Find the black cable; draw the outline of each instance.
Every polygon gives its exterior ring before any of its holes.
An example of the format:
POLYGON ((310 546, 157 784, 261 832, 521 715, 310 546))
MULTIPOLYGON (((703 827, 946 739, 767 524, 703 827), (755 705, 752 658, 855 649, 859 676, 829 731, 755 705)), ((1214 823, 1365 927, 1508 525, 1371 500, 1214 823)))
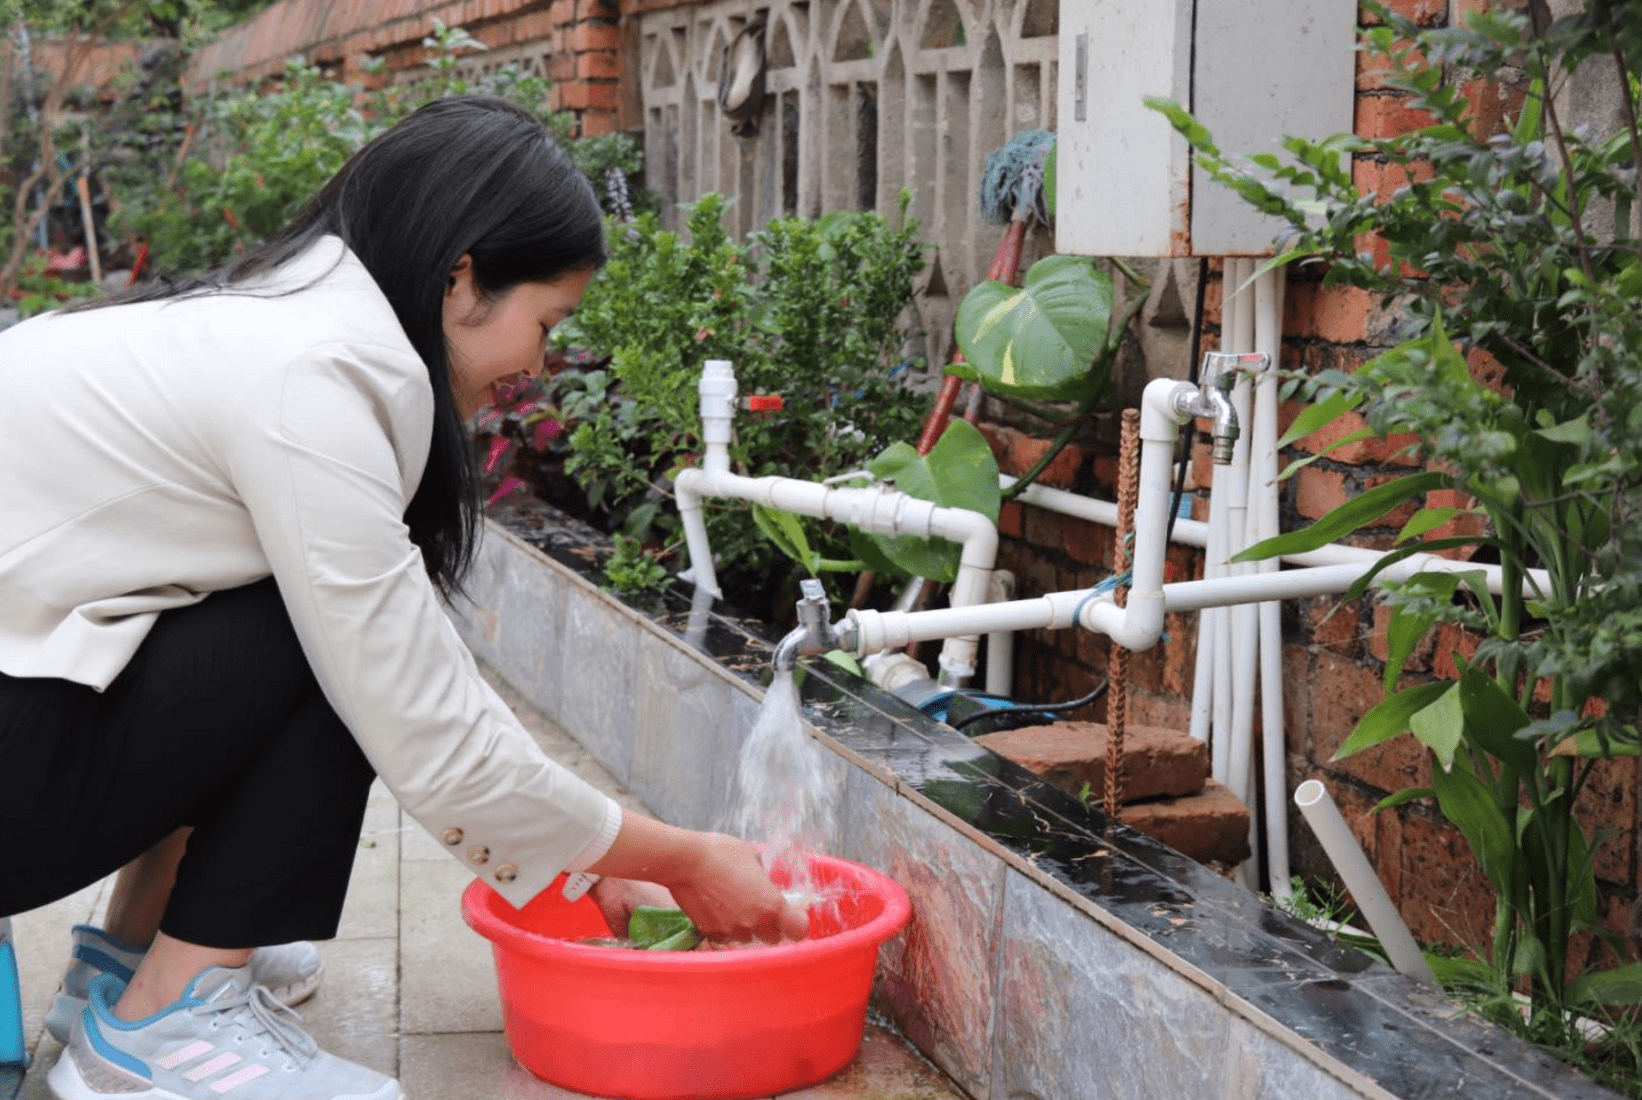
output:
POLYGON ((1022 707, 1015 707, 992 710, 984 710, 949 723, 954 729, 961 729, 968 725, 984 718, 1023 714, 1055 714, 1062 711, 1074 711, 1095 701, 1108 689, 1109 677, 1104 679, 1085 696, 1059 704, 1040 704, 1022 707))
MULTIPOLYGON (((1199 365, 1208 265, 1208 257, 1200 257, 1192 324, 1192 338, 1190 347, 1188 380, 1195 385, 1200 379, 1199 365)), ((1181 456, 1178 462, 1166 531, 1165 546, 1169 546, 1184 494, 1185 479, 1191 463, 1193 422, 1189 420, 1181 428, 1180 436, 1181 456)))

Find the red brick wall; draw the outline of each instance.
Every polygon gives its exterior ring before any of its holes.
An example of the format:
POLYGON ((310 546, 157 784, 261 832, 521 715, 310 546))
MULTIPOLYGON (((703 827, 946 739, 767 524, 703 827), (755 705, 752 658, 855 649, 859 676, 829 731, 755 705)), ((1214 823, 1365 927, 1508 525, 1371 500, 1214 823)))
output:
MULTIPOLYGON (((1346 603, 1327 597, 1284 604, 1286 799, 1303 779, 1319 778, 1328 786, 1418 939, 1480 948, 1491 939, 1492 893, 1461 836, 1445 822, 1429 800, 1374 815, 1370 809, 1388 793, 1427 782, 1431 769, 1427 750, 1407 736, 1339 762, 1331 758, 1360 717, 1383 697, 1386 611, 1367 599, 1346 603)), ((1322 286, 1318 273, 1294 273, 1287 285, 1282 360, 1288 368, 1352 370, 1396 342, 1395 317, 1363 290, 1322 286)), ((1002 511, 1000 565, 1017 573, 1020 597, 1091 585, 1110 573, 1113 539, 1108 528, 1011 502, 1002 511)), ((1578 805, 1586 830, 1612 830, 1597 859, 1608 925, 1621 931, 1634 889, 1638 838, 1638 768, 1635 759, 1602 763, 1578 805)), ((1335 451, 1283 484, 1282 506, 1284 530, 1308 524, 1351 496, 1408 470, 1412 460, 1397 454, 1401 441, 1366 440, 1335 451)), ((1015 694, 1033 701, 1065 700, 1083 694, 1107 672, 1108 642, 1084 631, 1024 633, 1016 641, 1015 694)), ((1195 654, 1196 616, 1170 616, 1164 642, 1131 662, 1131 722, 1187 728, 1195 654)), ((1392 135, 1420 122, 1400 94, 1384 86, 1373 58, 1360 54, 1355 131, 1365 136, 1392 135)), ((1115 463, 1107 448, 1089 442, 1064 452, 1041 481, 1113 500, 1115 463)), ((1447 626, 1429 638, 1406 668, 1407 681, 1456 676, 1453 653, 1474 651, 1476 641, 1447 626)), ((1007 426, 985 427, 1004 472, 1023 473, 1048 444, 1007 426)), ((1332 879, 1332 869, 1299 815, 1290 813, 1290 840, 1295 872, 1332 879)), ((1391 6, 1429 26, 1485 5, 1486 0, 1394 0, 1391 6)), ((1205 294, 1204 350, 1218 346, 1221 306, 1219 262, 1212 262, 1205 294)), ((1473 82, 1466 92, 1490 118, 1502 118, 1513 102, 1511 89, 1473 82)), ((1358 186, 1387 195, 1402 181, 1378 162, 1360 157, 1354 169, 1358 186)), ((1194 455, 1195 515, 1206 516, 1206 489, 1213 471, 1201 436, 1194 455)), ((1354 419, 1290 448, 1290 458, 1326 449, 1329 442, 1363 425, 1354 419)), ((1169 551, 1170 580, 1199 574, 1201 553, 1177 546, 1169 551)), ((1393 515, 1351 542, 1386 547, 1407 515, 1393 515)), ((1291 404, 1283 409, 1284 429, 1299 409, 1291 404)), ((1473 366, 1484 377, 1491 364, 1478 361, 1473 366)), ((1359 247, 1380 248, 1371 238, 1359 247)))
POLYGON ((616 129, 619 120, 620 32, 621 0, 283 0, 251 19, 230 29, 196 54, 190 71, 194 84, 202 84, 227 71, 233 81, 254 81, 279 74, 287 58, 297 54, 348 79, 363 80, 361 65, 369 58, 384 58, 390 75, 426 63, 429 52, 420 41, 432 32, 434 19, 466 29, 492 50, 542 42, 548 55, 551 107, 572 113, 581 134, 605 133, 616 129))

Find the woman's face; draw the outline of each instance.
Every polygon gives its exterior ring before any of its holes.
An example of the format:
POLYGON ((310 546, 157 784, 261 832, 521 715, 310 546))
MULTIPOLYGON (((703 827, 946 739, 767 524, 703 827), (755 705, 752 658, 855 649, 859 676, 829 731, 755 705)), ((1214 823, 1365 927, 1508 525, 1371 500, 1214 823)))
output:
POLYGON ((474 279, 471 258, 464 254, 451 273, 443 308, 443 328, 449 350, 452 388, 459 413, 465 418, 499 401, 500 392, 542 372, 549 332, 576 309, 594 273, 592 268, 576 269, 550 281, 521 283, 494 300, 481 297, 474 279))

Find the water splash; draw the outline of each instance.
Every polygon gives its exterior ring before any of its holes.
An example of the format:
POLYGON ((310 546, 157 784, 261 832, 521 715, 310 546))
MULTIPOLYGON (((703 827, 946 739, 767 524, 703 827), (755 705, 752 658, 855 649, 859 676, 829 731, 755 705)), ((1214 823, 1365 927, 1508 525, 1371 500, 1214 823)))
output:
POLYGON ((805 728, 800 713, 797 690, 791 671, 776 671, 758 716, 742 750, 738 766, 736 810, 732 829, 739 837, 764 842, 763 859, 766 869, 786 882, 788 891, 813 903, 823 895, 810 876, 806 853, 816 851, 833 834, 836 794, 828 780, 826 753, 805 728))

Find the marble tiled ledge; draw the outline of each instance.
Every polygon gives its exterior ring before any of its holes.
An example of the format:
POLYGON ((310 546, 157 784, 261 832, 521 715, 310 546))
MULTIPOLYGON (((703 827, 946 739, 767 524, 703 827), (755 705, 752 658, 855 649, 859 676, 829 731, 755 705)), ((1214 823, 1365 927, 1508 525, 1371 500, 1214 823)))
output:
MULTIPOLYGON (((1342 946, 1187 858, 1123 826, 865 682, 817 661, 801 671, 806 720, 833 755, 839 810, 831 852, 884 870, 906 887, 915 911, 907 930, 884 948, 874 1002, 921 1051, 977 1100, 1083 1100, 1090 1097, 1347 1098, 1472 1097, 1575 1100, 1616 1096, 1525 1043, 1460 1012, 1454 1003, 1342 946)), ((674 590, 642 606, 625 605, 599 588, 598 562, 609 549, 597 533, 532 500, 491 521, 458 623, 473 649, 664 818, 689 827, 726 829, 739 747, 758 714, 771 640, 763 626, 674 590)))

